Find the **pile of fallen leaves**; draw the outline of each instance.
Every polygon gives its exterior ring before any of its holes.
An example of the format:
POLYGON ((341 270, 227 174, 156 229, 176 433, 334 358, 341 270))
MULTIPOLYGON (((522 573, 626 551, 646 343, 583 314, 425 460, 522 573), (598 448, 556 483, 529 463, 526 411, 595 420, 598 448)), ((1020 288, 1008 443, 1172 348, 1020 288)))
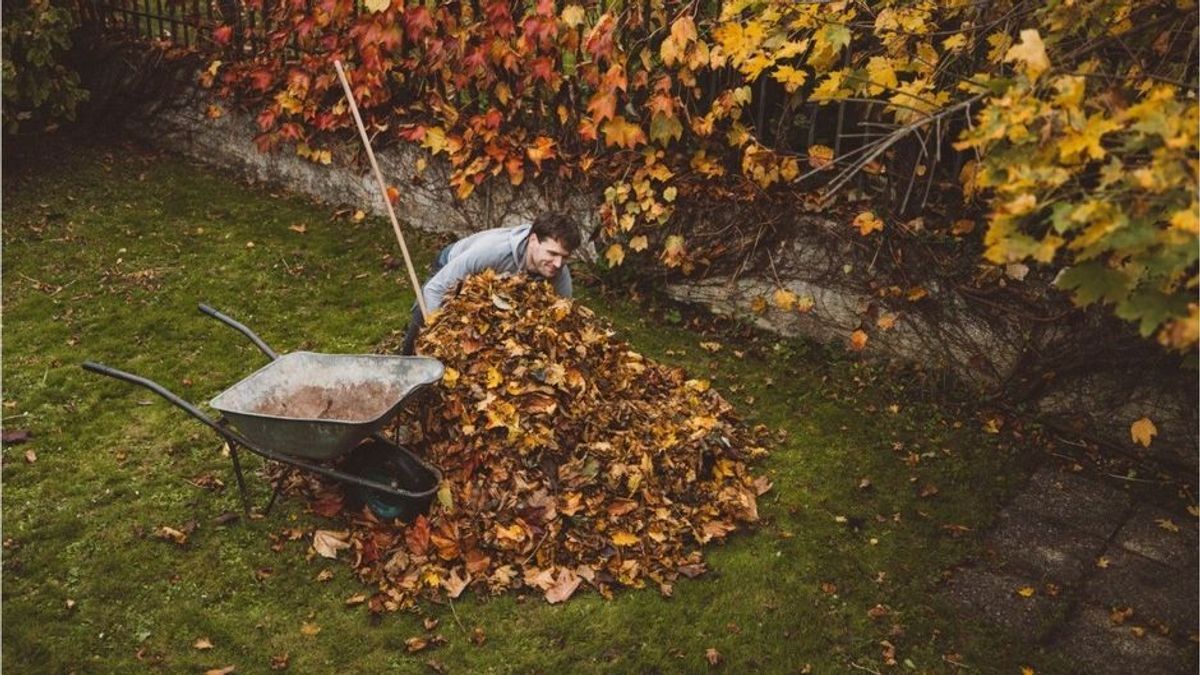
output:
MULTIPOLYGON (((444 378, 411 418, 409 447, 443 470, 444 480, 428 514, 410 524, 382 522, 366 509, 354 515, 347 533, 318 532, 313 547, 326 556, 348 547, 357 573, 381 591, 370 601, 373 610, 398 609, 426 590, 455 597, 468 587, 494 594, 521 587, 539 590, 550 603, 566 600, 584 583, 607 597, 614 586, 641 587, 652 581, 667 596, 677 575, 695 576, 706 571, 700 547, 757 520, 756 498, 771 487, 765 477, 752 477, 745 463, 766 453, 754 442, 759 435, 739 425, 729 404, 702 379, 688 379, 683 370, 654 363, 629 348, 584 306, 557 296, 548 284, 486 273, 468 279, 425 329, 417 345, 417 353, 438 358, 446 365, 444 378)), ((340 506, 337 489, 324 489, 313 506, 326 514, 340 506)))

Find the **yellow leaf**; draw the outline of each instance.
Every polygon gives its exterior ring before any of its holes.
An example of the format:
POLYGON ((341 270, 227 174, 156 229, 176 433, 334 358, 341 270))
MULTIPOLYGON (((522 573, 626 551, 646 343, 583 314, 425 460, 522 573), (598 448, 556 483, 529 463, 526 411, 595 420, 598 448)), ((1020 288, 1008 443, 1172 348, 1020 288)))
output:
POLYGON ((877 95, 888 89, 895 89, 899 83, 891 60, 886 57, 877 56, 870 59, 866 68, 870 82, 868 93, 872 95, 877 95))
POLYGON ((1102 556, 1096 559, 1096 567, 1103 569, 1109 568, 1110 563, 1110 559, 1105 556, 1102 556))
POLYGON ((766 299, 761 296, 756 296, 751 302, 751 311, 760 315, 766 312, 768 304, 766 299))
POLYGON ((865 211, 856 216, 852 224, 858 228, 861 236, 866 236, 875 231, 882 231, 884 224, 872 211, 865 211))
POLYGON ((838 98, 847 94, 849 92, 841 87, 845 77, 845 72, 840 70, 829 73, 826 77, 812 92, 809 96, 809 100, 817 102, 826 101, 838 98))
POLYGON ((684 238, 679 235, 669 235, 664 243, 664 248, 662 256, 664 263, 669 267, 675 267, 682 264, 686 251, 684 238))
POLYGON ((1094 160, 1102 159, 1107 153, 1100 143, 1104 134, 1118 129, 1122 126, 1116 121, 1105 119, 1103 113, 1095 113, 1087 121, 1083 129, 1077 132, 1068 133, 1059 144, 1060 159, 1065 163, 1069 163, 1086 155, 1094 160))
POLYGON ((648 247, 648 238, 644 235, 638 235, 629 240, 629 246, 630 249, 636 252, 640 252, 646 250, 648 247))
POLYGON ((885 313, 878 317, 876 324, 881 330, 889 330, 893 328, 898 318, 898 314, 890 313, 885 313))
POLYGON ((1032 667, 1024 666, 1021 669, 1021 675, 1035 675, 1035 671, 1032 667))
POLYGON ((620 244, 614 243, 605 251, 605 257, 610 268, 613 268, 620 265, 626 256, 624 250, 620 244))
POLYGON ((612 536, 612 542, 617 546, 629 546, 637 544, 640 541, 638 537, 628 532, 620 531, 612 536))
POLYGON ((816 169, 832 168, 833 149, 827 146, 821 145, 811 145, 808 149, 808 161, 811 166, 816 169))
POLYGON ((218 71, 222 64, 222 60, 214 60, 207 69, 207 72, 211 75, 215 77, 218 71))
POLYGON ((448 145, 445 132, 441 127, 431 127, 426 129, 425 137, 420 144, 430 150, 433 155, 446 151, 448 145))
POLYGON ((947 38, 942 42, 942 46, 945 51, 955 51, 965 46, 967 40, 964 33, 958 33, 947 38))
POLYGON ((1198 206, 1194 203, 1191 207, 1177 211, 1172 216, 1169 221, 1172 228, 1178 229, 1191 234, 1200 234, 1200 218, 1197 217, 1198 206))
POLYGON ((669 186, 662 191, 663 198, 666 202, 670 203, 674 202, 677 196, 677 188, 673 186, 669 186))
POLYGON ((1133 442, 1140 444, 1144 447, 1148 447, 1151 443, 1153 436, 1157 434, 1158 430, 1152 421, 1145 416, 1133 422, 1130 428, 1131 438, 1133 442))
POLYGON ((628 122, 623 116, 617 115, 603 124, 602 129, 605 136, 605 144, 609 146, 615 146, 633 149, 638 145, 646 143, 646 136, 640 126, 628 122))
POLYGON ((772 74, 773 78, 782 84, 788 93, 794 92, 804 85, 807 79, 807 71, 794 68, 793 66, 787 65, 779 65, 772 74))
POLYGON ((563 22, 569 27, 574 27, 583 23, 585 19, 585 9, 579 5, 573 4, 564 8, 561 15, 563 22))
POLYGON ((797 297, 792 291, 780 288, 774 291, 772 299, 775 306, 784 311, 789 311, 796 305, 797 297))
POLYGON ((1046 53, 1045 45, 1036 29, 1025 29, 1020 31, 1020 42, 1008 49, 1004 57, 1004 62, 1020 61, 1024 66, 1025 73, 1031 81, 1036 80, 1040 74, 1050 67, 1050 63, 1046 53))
POLYGON ((1028 598, 1032 597, 1036 592, 1034 588, 1030 586, 1024 586, 1016 590, 1018 594, 1023 597, 1028 598))
POLYGON ((442 379, 444 384, 448 387, 454 387, 460 376, 460 372, 453 368, 446 367, 442 379))
POLYGON ((706 351, 713 353, 720 351, 723 345, 721 343, 713 341, 706 341, 704 342, 700 342, 699 346, 706 351))
POLYGON ((500 372, 494 367, 489 367, 486 377, 486 384, 488 389, 492 389, 498 387, 503 382, 503 378, 500 372))
POLYGON ((314 623, 308 622, 304 622, 301 627, 300 631, 303 635, 310 636, 314 636, 321 632, 321 627, 314 623))
POLYGON ((797 304, 797 311, 802 314, 807 313, 813 309, 815 305, 815 300, 812 296, 805 295, 800 298, 797 304))
POLYGON ((865 348, 869 338, 866 332, 860 329, 855 331, 851 334, 850 341, 850 346, 853 351, 861 351, 865 348))
POLYGON ((374 13, 386 11, 390 5, 390 0, 365 0, 365 5, 368 10, 374 13))
POLYGON ((360 210, 356 210, 351 218, 355 222, 360 222, 364 219, 366 215, 364 211, 360 210))

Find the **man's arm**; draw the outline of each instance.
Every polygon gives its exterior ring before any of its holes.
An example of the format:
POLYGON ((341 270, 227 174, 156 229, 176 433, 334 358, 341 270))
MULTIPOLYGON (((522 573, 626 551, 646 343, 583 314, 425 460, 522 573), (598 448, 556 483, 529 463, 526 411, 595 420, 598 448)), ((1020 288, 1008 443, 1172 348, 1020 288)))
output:
POLYGON ((487 247, 472 246, 453 258, 432 277, 423 287, 423 293, 427 309, 431 313, 442 305, 446 297, 462 279, 490 268, 495 269, 503 260, 503 251, 483 250, 487 247))

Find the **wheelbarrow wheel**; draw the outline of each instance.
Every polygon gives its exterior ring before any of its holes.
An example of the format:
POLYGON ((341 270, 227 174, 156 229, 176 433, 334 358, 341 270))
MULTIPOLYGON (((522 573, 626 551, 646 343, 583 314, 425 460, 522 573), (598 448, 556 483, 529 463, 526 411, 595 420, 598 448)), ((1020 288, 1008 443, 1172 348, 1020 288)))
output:
MULTIPOLYGON (((396 446, 377 441, 368 441, 358 446, 348 455, 343 464, 343 470, 358 477, 390 485, 398 489, 413 492, 427 492, 431 486, 421 484, 421 474, 411 458, 396 446)), ((385 520, 399 519, 408 523, 427 510, 432 496, 422 498, 390 494, 358 484, 348 484, 346 491, 347 501, 351 508, 358 509, 365 505, 379 518, 385 520)))

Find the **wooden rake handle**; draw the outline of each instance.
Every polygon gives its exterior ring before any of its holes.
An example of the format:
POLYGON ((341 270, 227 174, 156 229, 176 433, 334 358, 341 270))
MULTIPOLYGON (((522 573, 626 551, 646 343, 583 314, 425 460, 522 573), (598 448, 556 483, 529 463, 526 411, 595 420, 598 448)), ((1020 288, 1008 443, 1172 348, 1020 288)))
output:
POLYGON ((417 276, 402 232, 390 198, 389 199, 387 186, 377 162, 368 136, 363 123, 351 88, 340 60, 335 60, 334 64, 370 163, 379 186, 387 212, 391 221, 395 235, 400 245, 403 256, 422 316, 428 319, 428 313, 419 280, 417 276))

